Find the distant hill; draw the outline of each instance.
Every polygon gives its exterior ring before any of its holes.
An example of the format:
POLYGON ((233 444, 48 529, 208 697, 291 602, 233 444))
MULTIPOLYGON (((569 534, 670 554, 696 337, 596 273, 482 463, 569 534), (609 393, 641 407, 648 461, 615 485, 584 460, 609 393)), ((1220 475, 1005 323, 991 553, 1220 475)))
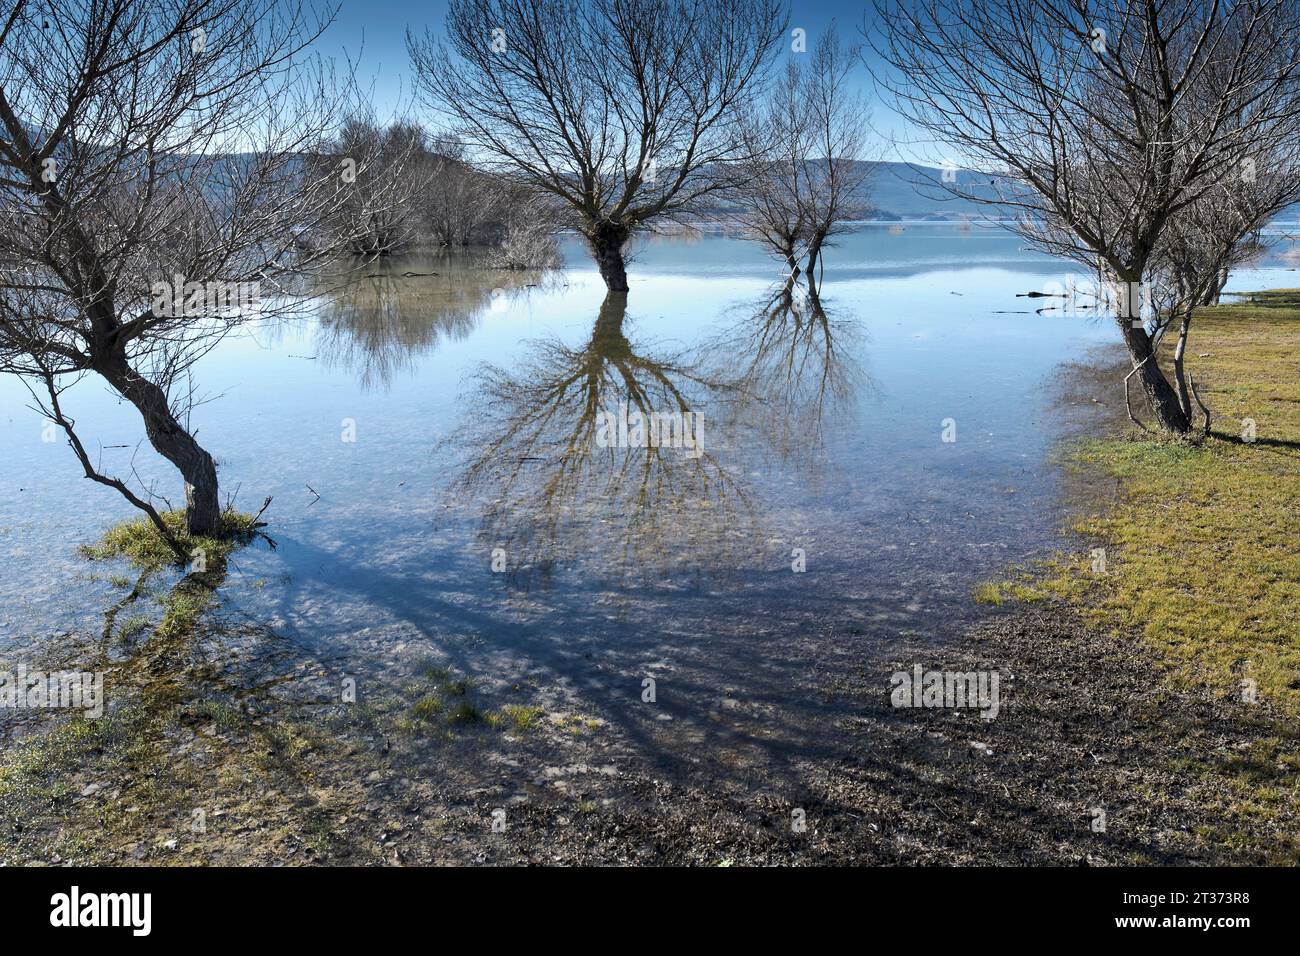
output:
MULTIPOLYGON (((887 220, 927 220, 944 221, 977 218, 998 218, 998 210, 977 202, 953 197, 944 191, 942 181, 943 170, 911 163, 881 162, 875 164, 865 188, 864 204, 869 210, 867 218, 887 220)), ((967 170, 957 170, 958 184, 963 190, 978 196, 996 200, 999 194, 998 184, 1004 181, 1004 177, 967 170)), ((1009 209, 1006 215, 1014 215, 1009 209)), ((1008 192, 1004 185, 1002 193, 1008 192)))
MULTIPOLYGON (((860 218, 890 221, 953 221, 1002 217, 998 209, 974 201, 955 198, 944 191, 942 180, 944 170, 912 163, 863 161, 859 164, 872 167, 861 194, 853 204, 864 210, 860 218)), ((996 183, 1005 178, 958 169, 958 186, 976 195, 996 199, 999 194, 996 183)), ((729 201, 719 201, 709 211, 712 216, 724 216, 738 211, 729 201)), ((1007 210, 1005 216, 1015 215, 1012 210, 1007 210)))
MULTIPOLYGON (((942 181, 943 170, 911 163, 881 162, 876 164, 865 185, 862 205, 867 211, 864 218, 890 221, 902 220, 957 221, 966 219, 1013 218, 1019 213, 1014 207, 1005 209, 951 196, 944 191, 942 181)), ((1001 195, 1014 195, 1016 190, 1004 176, 961 169, 956 171, 959 186, 965 191, 994 201, 1001 195)), ((1280 213, 1276 221, 1290 222, 1300 219, 1300 203, 1280 213)))

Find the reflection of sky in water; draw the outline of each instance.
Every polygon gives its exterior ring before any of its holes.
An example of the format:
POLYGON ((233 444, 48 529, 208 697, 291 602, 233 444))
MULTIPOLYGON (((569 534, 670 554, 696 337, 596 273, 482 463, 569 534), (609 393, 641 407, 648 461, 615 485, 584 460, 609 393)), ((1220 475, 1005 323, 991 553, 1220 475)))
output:
MULTIPOLYGON (((760 397, 738 412, 735 396, 688 386, 706 417, 705 440, 718 465, 748 502, 750 522, 715 520, 695 491, 651 497, 652 521, 636 518, 634 499, 586 486, 556 504, 559 522, 534 556, 554 559, 542 572, 508 578, 489 572, 493 541, 512 532, 508 501, 487 539, 480 532, 491 490, 452 488, 464 466, 492 440, 477 370, 484 361, 497 364, 510 382, 527 382, 548 342, 569 356, 590 341, 605 293, 593 268, 570 244, 571 269, 559 283, 512 291, 493 306, 482 277, 469 295, 450 276, 397 280, 407 301, 396 338, 411 347, 372 365, 365 389, 356 335, 310 323, 230 339, 198 366, 197 383, 211 400, 193 414, 200 439, 219 459, 223 489, 247 511, 274 495, 269 517, 278 548, 239 554, 224 592, 230 606, 295 640, 366 659, 467 647, 464 666, 518 668, 592 652, 667 655, 654 644, 668 634, 734 633, 775 640, 831 620, 863 622, 881 636, 941 624, 969 610, 968 590, 977 581, 1055 546, 1054 474, 1043 459, 1061 424, 1048 410, 1050 377, 1056 364, 1116 335, 1110 322, 1037 316, 1020 294, 1067 275, 1068 267, 1020 250, 1018 240, 999 232, 930 226, 863 229, 829 252, 823 296, 845 388, 818 423, 803 399, 779 393, 808 384, 769 377, 760 397), (421 311, 456 298, 460 312, 438 335, 423 334, 421 311), (806 550, 808 573, 791 573, 790 551, 806 550), (956 419, 958 443, 940 442, 941 421, 956 419), (356 420, 357 443, 340 441, 343 419, 356 420), (633 574, 620 568, 632 542, 633 574), (648 526, 664 543, 637 537, 648 526)), ((1 381, 0 552, 0 645, 70 629, 98 629, 114 589, 91 580, 74 547, 133 511, 112 492, 86 482, 65 445, 41 443, 41 424, 15 381, 1 381)), ((664 362, 671 355, 729 381, 748 368, 777 269, 755 246, 713 236, 691 243, 652 242, 639 252, 622 332, 637 361, 664 362)), ((88 379, 64 400, 93 454, 101 443, 107 470, 126 474, 143 430, 135 413, 88 379)), ((135 456, 139 473, 179 501, 177 481, 144 445, 135 456)), ((528 463, 527 477, 544 480, 548 463, 528 463)))

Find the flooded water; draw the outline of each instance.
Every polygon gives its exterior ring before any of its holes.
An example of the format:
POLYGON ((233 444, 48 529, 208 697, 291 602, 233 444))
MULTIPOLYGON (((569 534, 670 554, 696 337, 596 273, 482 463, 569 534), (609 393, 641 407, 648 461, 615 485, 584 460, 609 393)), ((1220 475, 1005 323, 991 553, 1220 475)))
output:
MULTIPOLYGON (((861 227, 829 251, 819 301, 782 287, 780 270, 755 245, 719 236, 649 242, 638 250, 627 300, 609 298, 580 246, 566 245, 567 269, 549 278, 490 272, 462 259, 411 259, 373 268, 312 304, 301 321, 253 329, 224 343, 196 368, 198 439, 218 458, 223 489, 246 511, 273 495, 268 531, 278 546, 249 548, 233 558, 218 614, 258 624, 279 644, 386 687, 430 660, 472 677, 490 701, 521 692, 543 706, 596 715, 636 731, 623 704, 640 698, 647 675, 659 682, 656 721, 702 719, 741 686, 758 721, 817 701, 822 677, 905 635, 949 639, 976 609, 969 592, 979 581, 1059 547, 1059 474, 1047 458, 1070 418, 1053 401, 1058 365, 1117 337, 1111 322, 1036 314, 1037 300, 1016 298, 1072 271, 997 230, 914 224, 861 227), (633 413, 689 413, 691 447, 604 448, 602 425, 633 413)), ((67 446, 49 440, 17 381, 0 381, 0 652, 98 631, 118 589, 75 551, 133 510, 112 491, 86 482, 67 446)), ((138 476, 177 503, 177 481, 146 446, 138 417, 92 379, 70 390, 63 403, 106 472, 138 476)))

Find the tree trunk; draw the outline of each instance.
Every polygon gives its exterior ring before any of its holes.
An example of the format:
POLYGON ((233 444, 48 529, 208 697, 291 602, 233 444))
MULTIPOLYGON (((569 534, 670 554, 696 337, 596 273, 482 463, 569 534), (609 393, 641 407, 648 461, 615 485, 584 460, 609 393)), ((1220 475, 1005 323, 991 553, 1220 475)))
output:
POLYGON ((1188 310, 1184 310, 1181 319, 1178 339, 1174 350, 1173 363, 1175 380, 1179 402, 1184 414, 1190 423, 1192 419, 1192 400, 1187 384, 1185 368, 1185 355, 1189 331, 1191 323, 1191 315, 1188 310))
POLYGON ((1133 329, 1131 320, 1121 317, 1119 323, 1138 378, 1148 402, 1149 408, 1162 429, 1178 434, 1188 434, 1192 428, 1190 414, 1184 412, 1177 393, 1160 368, 1156 357, 1153 353, 1151 339, 1144 329, 1133 329))
POLYGON ((1215 306, 1220 304, 1221 297, 1223 289, 1226 285, 1229 277, 1229 270, 1225 269, 1220 271, 1211 287, 1207 289, 1202 299, 1198 304, 1204 306, 1215 306))
POLYGON ((119 354, 95 366, 116 391, 138 409, 144 421, 147 435, 153 448, 180 471, 185 482, 187 531, 192 535, 219 536, 221 529, 221 510, 219 505, 217 472, 213 459, 177 421, 171 411, 165 394, 159 386, 141 376, 131 368, 123 355, 119 354))
POLYGON ((823 241, 823 237, 815 236, 810 243, 808 251, 806 270, 811 282, 814 275, 823 241))
POLYGON ((587 237, 601 274, 610 292, 628 292, 628 286, 623 249, 630 236, 630 231, 625 225, 608 222, 602 222, 595 225, 587 237))
POLYGON ((797 278, 801 273, 801 268, 795 256, 793 248, 788 247, 782 250, 785 260, 791 271, 789 276, 793 279, 797 278))
POLYGON ((819 228, 813 233, 808 246, 807 265, 806 270, 810 287, 820 282, 820 276, 815 280, 816 273, 815 269, 820 265, 824 274, 824 262, 821 258, 821 251, 827 237, 827 230, 819 228))

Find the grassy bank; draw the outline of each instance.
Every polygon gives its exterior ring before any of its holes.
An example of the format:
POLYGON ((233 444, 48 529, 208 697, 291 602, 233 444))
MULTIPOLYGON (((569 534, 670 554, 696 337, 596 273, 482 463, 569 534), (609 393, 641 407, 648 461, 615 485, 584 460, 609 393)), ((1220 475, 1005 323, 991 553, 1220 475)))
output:
POLYGON ((1150 661, 1150 692, 1165 697, 1144 747, 1164 760, 1165 785, 1150 800, 1175 791, 1197 807, 1214 807, 1216 818, 1193 827, 1211 861, 1294 864, 1300 857, 1295 825, 1300 793, 1300 614, 1300 291, 1279 290, 1204 311, 1191 332, 1188 364, 1214 417, 1210 435, 1201 444, 1160 438, 1134 429, 1078 442, 1067 449, 1066 463, 1083 482, 1101 483, 1092 505, 1071 524, 1090 547, 977 589, 976 599, 995 604, 1063 605, 1113 645, 1115 656, 1150 661), (1228 720, 1231 728, 1217 737, 1198 722, 1172 727, 1200 743, 1190 747, 1157 740, 1171 720, 1170 698, 1162 689, 1210 704, 1198 721, 1228 720))
POLYGON ((1102 509, 1079 518, 1072 529, 1105 551, 1105 571, 1094 570, 1095 554, 1086 553, 1051 563, 1044 572, 982 588, 977 597, 987 602, 1056 597, 1068 600, 1102 628, 1139 632, 1173 680, 1196 684, 1237 699, 1252 692, 1285 715, 1300 715, 1300 415, 1300 291, 1274 291, 1204 311, 1192 330, 1189 365, 1213 417, 1212 433, 1202 445, 1161 439, 1136 432, 1081 442, 1071 449, 1071 464, 1095 480, 1114 482, 1116 498, 1102 509), (1256 440, 1244 440, 1253 420, 1256 440))

